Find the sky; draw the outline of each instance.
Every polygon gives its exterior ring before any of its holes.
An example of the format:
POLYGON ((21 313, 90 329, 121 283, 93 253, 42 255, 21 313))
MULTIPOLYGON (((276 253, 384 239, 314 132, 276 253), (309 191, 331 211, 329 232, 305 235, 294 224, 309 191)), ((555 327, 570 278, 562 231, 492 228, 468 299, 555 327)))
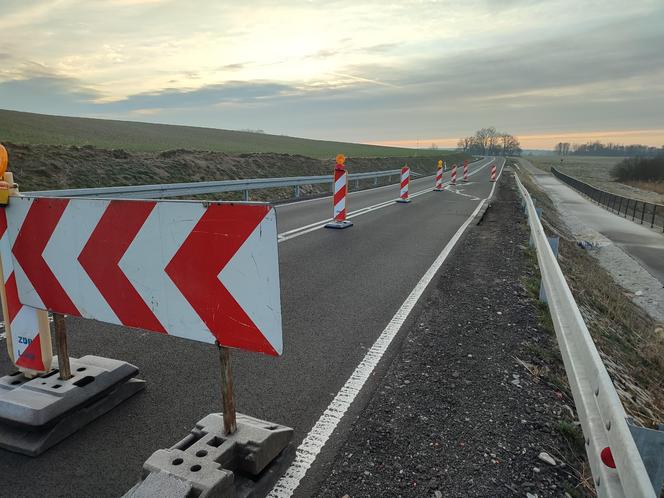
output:
POLYGON ((542 1, 496 0, 309 1, 145 0, 0 0, 0 108, 50 114, 252 130, 310 138, 419 147, 454 147, 458 139, 488 125, 518 136, 524 148, 550 148, 559 141, 581 142, 596 140, 664 146, 664 2, 660 0, 546 0, 542 1))

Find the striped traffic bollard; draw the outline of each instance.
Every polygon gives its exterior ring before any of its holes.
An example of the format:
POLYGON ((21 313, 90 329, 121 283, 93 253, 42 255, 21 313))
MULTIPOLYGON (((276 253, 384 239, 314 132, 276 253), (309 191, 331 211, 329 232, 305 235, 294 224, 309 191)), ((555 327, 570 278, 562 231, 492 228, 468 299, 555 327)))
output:
POLYGON ((452 185, 456 185, 457 171, 457 165, 456 163, 452 165, 451 179, 451 183, 452 185))
POLYGON ((491 166, 490 180, 491 182, 495 182, 496 180, 496 165, 494 161, 491 166))
POLYGON ((345 169, 345 155, 339 154, 336 158, 336 164, 334 174, 333 212, 334 217, 332 222, 326 224, 325 227, 328 228, 341 229, 350 227, 354 224, 346 219, 346 206, 347 184, 347 173, 345 169))
POLYGON ((407 203, 411 202, 409 198, 409 189, 410 173, 410 169, 407 165, 402 168, 401 173, 400 194, 400 198, 396 201, 402 203, 407 203))
POLYGON ((434 191, 443 191, 443 161, 439 159, 438 163, 436 176, 435 185, 434 191))
POLYGON ((463 167, 463 178, 464 182, 468 182, 468 161, 466 160, 464 160, 463 167))

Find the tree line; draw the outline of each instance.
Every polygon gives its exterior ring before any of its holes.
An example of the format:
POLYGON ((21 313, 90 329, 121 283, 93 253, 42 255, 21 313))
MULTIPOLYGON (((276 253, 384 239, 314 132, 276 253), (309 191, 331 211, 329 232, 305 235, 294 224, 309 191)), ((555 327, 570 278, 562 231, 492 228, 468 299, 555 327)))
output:
POLYGON ((625 159, 614 166, 611 172, 613 177, 620 182, 637 181, 664 182, 664 154, 657 157, 634 157, 625 159))
POLYGON ((470 154, 498 156, 496 155, 513 156, 521 155, 522 150, 518 139, 513 135, 497 131, 493 126, 476 131, 474 135, 460 139, 457 144, 458 151, 470 154))
POLYGON ((589 156, 611 156, 634 157, 651 157, 664 155, 664 145, 660 148, 638 144, 627 145, 610 143, 605 144, 597 141, 581 144, 571 144, 568 142, 560 142, 554 146, 554 151, 557 155, 564 156, 570 155, 589 156))

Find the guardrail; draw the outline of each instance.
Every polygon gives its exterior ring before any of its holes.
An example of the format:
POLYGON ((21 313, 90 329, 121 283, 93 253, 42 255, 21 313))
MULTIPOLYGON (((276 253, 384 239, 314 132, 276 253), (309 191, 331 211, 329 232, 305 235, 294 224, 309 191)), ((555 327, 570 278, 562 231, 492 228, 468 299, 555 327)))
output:
MULTIPOLYGON (((216 193, 242 191, 244 200, 249 200, 249 190, 275 188, 294 187, 294 197, 300 197, 300 186, 327 183, 333 185, 334 179, 333 175, 324 175, 322 176, 309 176, 231 180, 166 184, 70 189, 24 192, 24 195, 47 197, 88 197, 111 198, 129 198, 144 199, 189 196, 216 193)), ((376 186, 379 178, 395 176, 399 177, 401 169, 384 171, 348 174, 349 181, 356 181, 356 187, 360 180, 373 179, 376 186)))
POLYGON ((650 223, 650 228, 661 228, 664 233, 664 205, 656 204, 637 200, 632 198, 620 196, 597 188, 561 172, 552 167, 551 172, 559 179, 615 214, 621 215, 625 218, 631 217, 631 221, 640 222, 641 225, 650 223))
MULTIPOLYGON (((661 487, 661 483, 653 484, 640 453, 644 447, 638 448, 632 433, 636 431, 660 432, 633 426, 629 424, 622 404, 597 350, 548 241, 531 197, 517 176, 516 181, 524 203, 535 247, 543 285, 565 368, 584 435, 586 449, 598 497, 656 498, 654 487, 661 487), (608 447, 615 462, 615 469, 611 468, 602 461, 602 452, 608 453, 608 447)), ((661 463, 663 459, 661 453, 655 457, 661 463)), ((657 477, 653 477, 653 482, 659 481, 657 477)))

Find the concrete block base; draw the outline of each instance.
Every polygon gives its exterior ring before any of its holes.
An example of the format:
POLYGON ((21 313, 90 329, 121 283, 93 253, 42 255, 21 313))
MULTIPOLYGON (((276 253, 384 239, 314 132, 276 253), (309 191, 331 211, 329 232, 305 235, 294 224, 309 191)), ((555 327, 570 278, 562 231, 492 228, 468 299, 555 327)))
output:
POLYGON ((149 490, 160 489, 174 479, 182 481, 182 495, 172 495, 185 497, 190 492, 201 498, 219 498, 265 496, 291 461, 290 442, 294 431, 290 428, 237 413, 237 431, 231 435, 225 435, 223 429, 223 418, 221 414, 210 414, 197 423, 194 429, 186 437, 169 449, 161 449, 152 454, 143 466, 143 479, 126 494, 124 498, 140 498, 150 496, 149 490))
POLYGON ((353 223, 347 220, 343 220, 345 221, 334 221, 329 223, 325 225, 325 228, 338 229, 344 229, 353 226, 353 223))
POLYGON ((57 356, 54 360, 54 370, 29 380, 19 372, 0 378, 0 448, 31 456, 37 456, 138 392, 145 388, 145 381, 133 378, 139 370, 129 363, 95 356, 86 356, 80 359, 70 358, 73 377, 65 381, 58 378, 57 356))

